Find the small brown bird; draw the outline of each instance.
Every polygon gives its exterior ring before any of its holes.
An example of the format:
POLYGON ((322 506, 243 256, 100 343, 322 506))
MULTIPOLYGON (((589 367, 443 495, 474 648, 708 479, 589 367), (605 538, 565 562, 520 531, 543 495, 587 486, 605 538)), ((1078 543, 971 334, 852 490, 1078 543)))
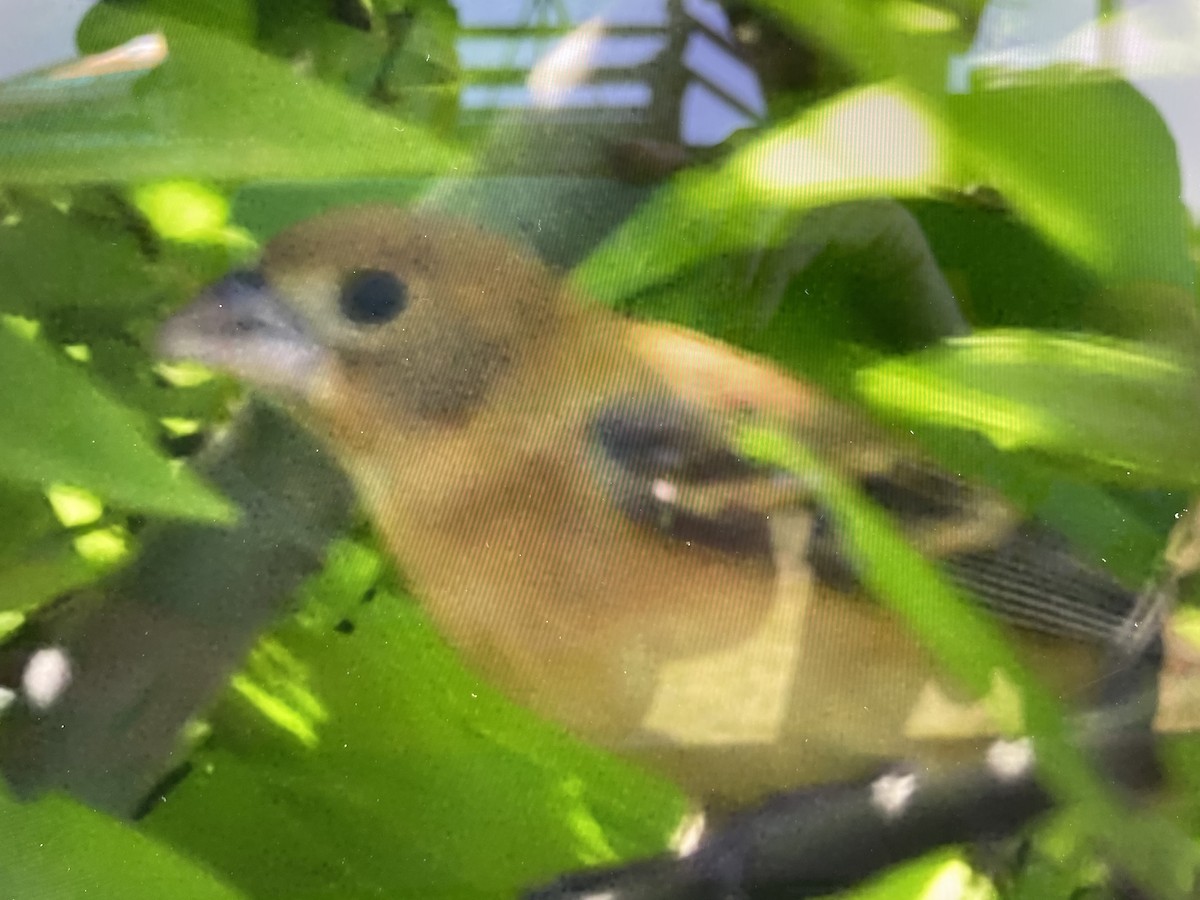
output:
POLYGON ((465 222, 378 206, 329 213, 295 226, 269 242, 258 269, 229 275, 165 325, 161 350, 224 370, 277 397, 330 444, 353 479, 389 550, 442 631, 475 667, 518 701, 601 744, 639 758, 703 797, 742 801, 773 788, 862 774, 885 759, 932 760, 978 732, 980 710, 950 701, 931 659, 894 615, 862 593, 833 526, 801 479, 744 457, 734 446, 737 428, 760 421, 782 422, 890 512, 916 545, 1014 631, 1029 663, 1062 692, 1093 680, 1107 641, 1134 603, 1132 592, 1072 552, 1061 537, 1019 515, 998 496, 939 470, 912 449, 773 365, 679 327, 634 322, 571 295, 559 278, 521 248, 465 222))

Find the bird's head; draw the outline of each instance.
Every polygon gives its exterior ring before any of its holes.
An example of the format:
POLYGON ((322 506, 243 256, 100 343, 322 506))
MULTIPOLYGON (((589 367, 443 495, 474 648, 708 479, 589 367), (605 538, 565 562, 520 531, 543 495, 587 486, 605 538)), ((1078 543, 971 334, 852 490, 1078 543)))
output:
POLYGON ((166 358, 195 360, 235 376, 295 407, 324 429, 381 421, 411 431, 454 426, 470 419, 552 329, 566 304, 559 299, 559 280, 538 261, 509 242, 466 222, 434 216, 411 215, 390 206, 355 207, 321 215, 286 230, 267 243, 258 268, 228 274, 167 322, 159 334, 159 349, 166 358))

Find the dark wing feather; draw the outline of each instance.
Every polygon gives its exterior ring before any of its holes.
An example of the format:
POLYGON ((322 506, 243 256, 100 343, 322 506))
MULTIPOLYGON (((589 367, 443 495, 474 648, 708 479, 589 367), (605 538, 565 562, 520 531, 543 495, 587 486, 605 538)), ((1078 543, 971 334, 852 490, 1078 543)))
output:
MULTIPOLYGON (((986 509, 992 502, 964 481, 914 461, 903 461, 889 471, 865 475, 860 483, 865 493, 892 514, 918 546, 922 546, 958 586, 976 599, 991 615, 1014 626, 1051 635, 1102 644, 1110 643, 1135 607, 1136 595, 1099 564, 1092 563, 1061 534, 1031 519, 996 517, 996 524, 988 527, 986 509)), ((846 585, 856 580, 852 567, 840 552, 840 542, 827 520, 821 519, 809 552, 818 574, 836 584, 846 585)))
POLYGON ((1017 526, 998 545, 977 551, 952 555, 942 562, 946 572, 961 587, 977 598, 993 615, 1012 624, 1053 635, 1064 635, 1100 643, 1110 643, 1133 609, 1137 596, 1102 568, 1083 559, 1060 534, 1036 522, 1026 521, 1017 526))
POLYGON ((764 491, 778 490, 788 476, 744 458, 732 448, 711 420, 680 401, 664 399, 656 401, 625 401, 603 408, 591 419, 588 436, 605 487, 615 505, 632 521, 648 525, 670 538, 744 556, 759 556, 765 561, 771 560, 770 504, 761 502, 764 491))
MULTIPOLYGON (((1102 644, 1109 643, 1132 610, 1136 595, 1101 567, 1088 561, 1060 534, 1033 521, 1018 519, 1006 507, 996 516, 997 501, 960 479, 916 460, 899 459, 891 468, 861 475, 862 490, 895 518, 916 545, 938 561, 947 575, 998 619, 1025 629, 1102 644)), ((787 473, 747 460, 733 449, 713 418, 675 399, 616 403, 598 412, 591 421, 589 439, 600 461, 605 484, 614 502, 631 520, 651 526, 668 537, 732 553, 771 556, 770 512, 784 502, 801 503, 801 486, 787 473)), ((843 590, 856 589, 859 580, 830 517, 818 510, 807 558, 819 580, 843 590)))

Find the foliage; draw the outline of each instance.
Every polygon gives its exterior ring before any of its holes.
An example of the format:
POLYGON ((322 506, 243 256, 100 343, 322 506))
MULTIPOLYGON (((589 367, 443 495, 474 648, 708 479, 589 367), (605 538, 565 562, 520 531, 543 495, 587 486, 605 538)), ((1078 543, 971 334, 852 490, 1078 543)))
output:
MULTIPOLYGON (((1200 418, 1189 413, 1196 385, 1195 233, 1187 231, 1173 140, 1150 103, 1112 74, 1036 73, 1008 89, 947 96, 941 87, 949 57, 966 49, 980 4, 850 0, 796 4, 765 0, 753 8, 761 23, 802 40, 855 83, 819 82, 789 106, 784 85, 766 85, 781 120, 730 140, 712 160, 672 176, 570 276, 593 297, 633 313, 682 322, 776 359, 910 431, 955 469, 996 484, 1020 506, 1043 515, 1136 584, 1153 564, 1173 515, 1199 480, 1200 418), (932 348, 948 317, 917 289, 928 285, 908 229, 920 234, 977 334, 932 348), (913 30, 913 9, 950 15, 944 28, 913 30)), ((112 562, 80 557, 89 535, 127 536, 142 515, 220 521, 231 509, 172 458, 231 413, 238 386, 154 362, 149 346, 155 323, 207 281, 252 255, 259 240, 319 207, 371 198, 409 199, 479 155, 450 128, 463 77, 454 55, 455 19, 445 3, 283 3, 276 0, 113 0, 93 8, 77 35, 81 52, 100 51, 150 31, 165 35, 169 57, 152 71, 53 81, 38 73, 0 83, 0 409, 0 610, 23 615, 112 562), (88 490, 104 504, 102 517, 64 526, 45 497, 61 484, 88 490)), ((63 896, 65 870, 94 896, 498 897, 564 869, 658 851, 685 806, 677 791, 515 710, 458 665, 361 533, 339 542, 294 616, 265 641, 209 717, 210 733, 194 755, 193 773, 136 827, 119 825, 58 797, 25 806, 0 796, 8 838, 0 849, 5 889, 18 898, 63 896)), ((1089 830, 1056 824, 1032 881, 1070 892, 1094 874, 1078 845, 1089 830)), ((864 548, 878 557, 881 593, 940 589, 918 560, 864 548)), ((868 889, 872 896, 908 896, 946 861, 939 856, 868 889)), ((990 638, 969 647, 984 671, 1007 657, 990 638)), ((951 650, 950 617, 929 627, 934 648, 951 650)), ((840 511, 888 532, 851 496, 840 511)), ((1184 787, 1178 801, 1196 830, 1195 786, 1184 787)), ((1160 831, 1155 820, 1129 838, 1135 848, 1160 831)), ((1045 709, 1036 727, 1053 733, 1062 719, 1045 709)), ((1083 774, 1073 797, 1094 788, 1083 774)))

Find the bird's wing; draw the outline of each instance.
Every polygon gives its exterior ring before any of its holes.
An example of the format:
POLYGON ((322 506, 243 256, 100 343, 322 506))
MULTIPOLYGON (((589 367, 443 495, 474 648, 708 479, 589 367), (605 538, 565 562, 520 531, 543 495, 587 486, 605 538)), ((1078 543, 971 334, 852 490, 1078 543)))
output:
POLYGON ((618 400, 599 409, 590 420, 588 440, 594 451, 610 499, 627 518, 655 529, 672 539, 706 546, 727 553, 770 558, 772 544, 768 511, 792 488, 790 477, 739 454, 713 420, 705 417, 704 411, 668 396, 618 400))
POLYGON ((668 385, 663 397, 611 403, 591 419, 591 442, 603 459, 610 494, 626 515, 674 539, 697 542, 733 554, 771 554, 771 516, 803 507, 815 520, 803 553, 817 578, 833 587, 854 588, 859 580, 839 528, 814 499, 801 477, 748 459, 735 445, 736 426, 764 417, 796 423, 795 435, 837 467, 892 516, 916 547, 939 564, 948 577, 1000 620, 1027 630, 1101 644, 1109 642, 1132 610, 1136 595, 1100 565, 1092 562, 1060 534, 1017 513, 990 490, 969 483, 927 462, 915 448, 900 449, 888 435, 767 365, 691 333, 659 328, 634 331, 633 344, 668 385))

